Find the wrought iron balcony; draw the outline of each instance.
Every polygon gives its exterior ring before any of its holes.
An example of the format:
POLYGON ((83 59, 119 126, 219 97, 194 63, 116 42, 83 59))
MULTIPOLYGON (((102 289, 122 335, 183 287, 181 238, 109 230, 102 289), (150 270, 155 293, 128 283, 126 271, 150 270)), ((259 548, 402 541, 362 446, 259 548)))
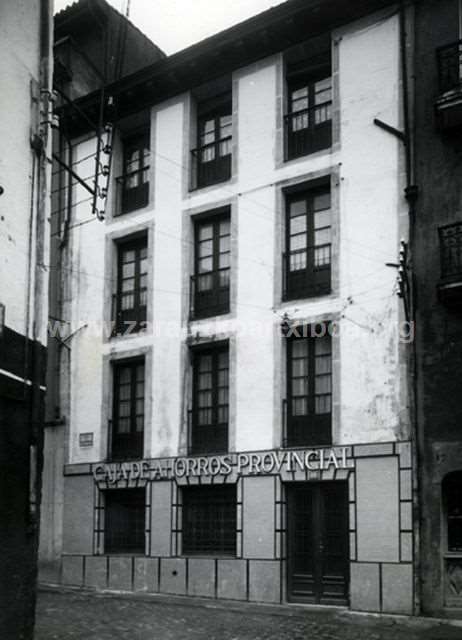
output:
POLYGON ((438 288, 441 301, 450 306, 462 307, 462 222, 439 228, 440 253, 441 267, 441 279, 438 288))
POLYGON ((288 300, 326 295, 330 293, 331 289, 331 244, 325 244, 287 252, 282 255, 283 286, 283 290, 282 294, 283 300, 288 300))
POLYGON ((284 118, 285 122, 286 138, 286 160, 288 160, 310 154, 323 149, 329 148, 332 144, 331 101, 328 101, 321 104, 288 114, 284 118))
POLYGON ((201 188, 228 180, 231 176, 231 151, 232 137, 228 136, 217 141, 202 146, 192 150, 192 189, 201 188))
POLYGON ((291 404, 285 398, 282 402, 282 448, 313 446, 327 446, 332 444, 331 419, 331 414, 315 414, 299 416, 292 413, 291 404))
POLYGON ((447 129, 462 125, 462 40, 455 42, 437 49, 438 78, 439 82, 439 96, 436 102, 436 110, 440 128, 447 129))
POLYGON ((228 450, 228 423, 222 423, 206 425, 199 424, 196 411, 192 409, 188 411, 188 451, 189 455, 204 454, 213 454, 226 453, 228 450))
POLYGON ((112 300, 112 315, 113 327, 112 336, 122 336, 140 332, 146 330, 147 306, 147 288, 142 288, 125 292, 121 292, 113 295, 112 300))
POLYGON ((142 459, 144 446, 144 431, 140 431, 124 433, 118 432, 117 425, 117 421, 108 420, 108 450, 107 457, 108 461, 133 460, 142 459))
POLYGON ((128 213, 147 206, 149 198, 149 184, 148 180, 149 170, 149 165, 141 169, 116 178, 117 193, 116 198, 116 206, 115 215, 120 215, 128 213))
POLYGON ((190 277, 190 320, 225 314, 229 312, 230 305, 229 304, 230 293, 229 282, 230 269, 228 267, 221 269, 192 276, 190 277))

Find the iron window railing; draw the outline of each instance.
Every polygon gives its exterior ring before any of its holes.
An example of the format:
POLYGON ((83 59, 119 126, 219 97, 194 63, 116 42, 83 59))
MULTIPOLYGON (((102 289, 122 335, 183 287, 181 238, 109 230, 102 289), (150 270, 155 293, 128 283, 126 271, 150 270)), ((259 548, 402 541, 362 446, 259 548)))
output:
POLYGON ((201 146, 191 151, 192 157, 192 189, 200 188, 222 182, 231 178, 231 149, 232 135, 218 140, 201 146))
POLYGON ((145 488, 134 488, 132 489, 114 489, 105 491, 105 519, 104 536, 105 540, 104 549, 105 553, 126 553, 145 554, 145 529, 146 525, 145 488))
POLYGON ((223 314, 229 312, 229 306, 230 290, 229 281, 230 267, 191 276, 190 281, 190 318, 195 319, 223 314))
POLYGON ((118 424, 117 420, 108 420, 108 455, 107 457, 109 461, 130 460, 137 460, 143 458, 144 442, 144 432, 118 433, 118 424))
POLYGON ((330 293, 331 287, 331 243, 321 245, 308 247, 284 253, 282 257, 283 281, 283 299, 286 300, 324 295, 330 293))
POLYGON ((286 132, 286 158, 291 159, 306 155, 330 147, 332 143, 332 135, 331 112, 332 101, 329 101, 287 114, 284 119, 286 132))
POLYGON ((113 326, 112 337, 116 336, 120 337, 146 330, 147 308, 147 287, 126 292, 120 292, 112 296, 112 310, 113 326))
POLYGON ((443 279, 462 278, 462 222, 444 226, 439 228, 440 249, 441 269, 441 274, 443 279))
POLYGON ((207 487, 191 487, 182 489, 182 554, 187 555, 225 555, 232 556, 236 555, 236 531, 237 525, 236 510, 237 506, 235 485, 222 485, 207 487))
POLYGON ((116 200, 116 211, 115 215, 121 215, 147 206, 149 198, 149 183, 148 179, 149 171, 149 166, 146 166, 141 169, 137 170, 116 178, 116 187, 117 191, 116 200))
POLYGON ((439 89, 441 93, 461 88, 462 68, 462 40, 455 42, 437 49, 438 74, 439 80, 439 89))

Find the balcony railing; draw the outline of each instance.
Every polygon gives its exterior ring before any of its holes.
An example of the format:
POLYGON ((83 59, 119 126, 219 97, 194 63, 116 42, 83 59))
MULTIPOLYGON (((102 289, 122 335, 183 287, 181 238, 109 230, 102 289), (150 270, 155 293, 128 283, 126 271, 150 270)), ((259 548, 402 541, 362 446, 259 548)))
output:
POLYGON ((440 93, 444 93, 461 88, 462 54, 462 39, 457 42, 441 47, 437 51, 439 86, 440 93))
POLYGON ((282 402, 282 447, 289 447, 320 446, 326 446, 332 444, 331 421, 331 414, 316 414, 300 416, 292 415, 291 404, 285 398, 282 402))
POLYGON ((217 141, 207 144, 192 150, 192 189, 200 188, 222 182, 228 180, 231 176, 231 151, 232 137, 230 136, 217 141))
POLYGON ((322 245, 314 246, 285 253, 282 256, 283 284, 283 299, 286 300, 309 297, 314 297, 330 293, 331 289, 331 244, 326 244, 322 245))
POLYGON ((112 298, 112 311, 113 329, 112 336, 123 336, 132 333, 138 333, 146 329, 147 309, 147 287, 135 290, 114 294, 112 298))
POLYGON ((285 122, 286 136, 286 159, 291 159, 302 156, 307 155, 322 149, 329 148, 332 143, 332 134, 331 111, 332 101, 328 101, 318 105, 288 114, 284 117, 285 122))
POLYGON ((149 172, 149 165, 141 169, 116 178, 117 192, 117 198, 115 215, 121 215, 147 206, 149 198, 149 184, 148 180, 149 172))
POLYGON ((442 278, 446 280, 462 279, 462 222, 444 226, 439 229, 440 245, 441 271, 442 278))
POLYGON ((110 461, 140 459, 143 457, 144 442, 144 432, 140 431, 127 433, 117 433, 116 422, 108 420, 108 446, 107 459, 110 461))
POLYGON ((228 449, 228 423, 215 424, 211 425, 199 425, 197 419, 195 411, 192 409, 188 411, 188 451, 189 455, 204 454, 212 454, 225 453, 228 449))
POLYGON ((229 312, 229 301, 230 295, 229 280, 230 268, 224 268, 218 270, 191 276, 190 281, 190 319, 196 319, 220 315, 229 312))

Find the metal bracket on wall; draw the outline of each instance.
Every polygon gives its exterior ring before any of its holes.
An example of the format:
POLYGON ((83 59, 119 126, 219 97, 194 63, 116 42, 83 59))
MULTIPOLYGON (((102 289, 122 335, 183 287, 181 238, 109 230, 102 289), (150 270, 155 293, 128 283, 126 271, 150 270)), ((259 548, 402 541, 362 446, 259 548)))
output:
POLYGON ((406 138, 405 133, 386 123, 375 117, 373 121, 376 126, 382 129, 393 135, 399 139, 406 145, 406 138))

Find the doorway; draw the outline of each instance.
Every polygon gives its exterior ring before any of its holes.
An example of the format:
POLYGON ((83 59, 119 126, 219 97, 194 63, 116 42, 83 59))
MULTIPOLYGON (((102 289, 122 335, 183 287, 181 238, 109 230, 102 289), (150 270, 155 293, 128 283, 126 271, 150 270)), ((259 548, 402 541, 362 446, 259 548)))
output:
POLYGON ((288 601, 295 602, 338 605, 348 605, 349 568, 348 497, 348 483, 340 481, 327 481, 323 482, 287 483, 287 537, 288 601))

